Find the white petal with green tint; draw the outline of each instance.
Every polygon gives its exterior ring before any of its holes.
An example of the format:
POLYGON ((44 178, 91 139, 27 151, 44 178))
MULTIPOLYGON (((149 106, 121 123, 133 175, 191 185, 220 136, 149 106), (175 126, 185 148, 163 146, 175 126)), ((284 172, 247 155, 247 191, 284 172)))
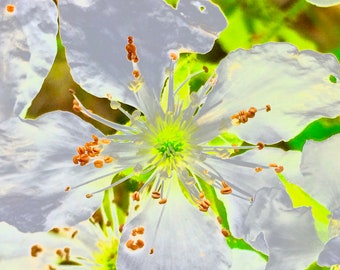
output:
POLYGON ((340 1, 336 0, 308 0, 306 1, 317 6, 323 7, 327 7, 336 5, 340 4, 340 1))
POLYGON ((218 7, 206 0, 196 1, 179 1, 177 9, 173 9, 163 1, 157 0, 140 1, 136 0, 118 0, 112 1, 95 0, 84 3, 77 1, 60 1, 61 25, 61 36, 66 48, 67 57, 74 79, 85 89, 98 96, 104 96, 109 92, 116 98, 131 105, 137 105, 128 87, 133 78, 131 74, 131 63, 127 61, 125 48, 128 36, 133 35, 139 58, 139 68, 149 87, 149 91, 153 91, 158 99, 165 77, 165 69, 169 62, 168 53, 172 50, 177 50, 201 52, 206 52, 210 50, 217 35, 226 25, 225 19, 218 7))
POLYGON ((336 58, 330 54, 322 54, 312 51, 300 51, 293 45, 286 43, 269 43, 262 45, 258 45, 249 50, 239 49, 229 54, 219 65, 217 72, 217 83, 209 95, 201 113, 201 118, 199 122, 206 124, 216 122, 218 125, 223 117, 230 122, 230 116, 254 106, 259 110, 268 104, 272 107, 270 112, 260 111, 246 123, 231 127, 230 131, 239 135, 243 140, 253 143, 260 141, 267 143, 274 143, 282 140, 286 141, 298 134, 311 122, 323 116, 328 117, 334 117, 338 115, 340 110, 340 103, 339 64, 336 58))
POLYGON ((134 269, 208 269, 213 266, 214 269, 229 269, 231 262, 231 255, 224 238, 218 226, 214 220, 204 214, 190 204, 181 191, 176 178, 168 179, 170 190, 167 203, 163 205, 158 204, 157 200, 150 199, 143 208, 140 214, 130 221, 124 227, 118 254, 117 269, 123 269, 125 270, 134 269), (129 239, 133 239, 131 233, 133 228, 144 227, 144 233, 138 236, 145 244, 142 248, 135 250, 130 249, 125 245, 129 239))
POLYGON ((222 160, 215 158, 208 158, 207 163, 217 170, 225 180, 233 189, 233 193, 228 195, 223 195, 217 190, 218 197, 223 201, 226 207, 227 211, 230 229, 233 235, 240 238, 245 236, 245 226, 244 222, 251 204, 251 199, 259 189, 266 187, 284 188, 273 168, 269 168, 269 163, 276 163, 284 167, 283 175, 288 179, 296 179, 302 177, 299 171, 298 163, 302 154, 297 151, 286 151, 276 148, 265 148, 262 150, 250 150, 245 153, 229 159, 222 160), (262 172, 256 172, 255 167, 263 167, 262 172))
POLYGON ((56 42, 57 24, 57 10, 55 4, 51 1, 39 0, 28 3, 22 0, 14 1, 6 1, 0 2, 0 64, 0 121, 4 120, 14 115, 17 116, 31 100, 40 89, 44 79, 51 67, 57 50, 56 42))
POLYGON ((259 191, 256 195, 254 202, 250 208, 246 221, 249 229, 248 234, 248 241, 255 240, 258 236, 263 237, 267 245, 269 258, 266 270, 289 269, 304 269, 317 259, 318 255, 322 248, 323 244, 318 238, 314 227, 314 223, 310 208, 305 207, 293 208, 291 201, 285 190, 264 188, 259 191))
MULTIPOLYGON (((340 184, 339 180, 340 176, 340 168, 339 164, 340 156, 340 135, 335 135, 330 138, 321 142, 307 141, 302 151, 301 169, 303 176, 302 181, 293 181, 298 184, 319 202, 327 207, 333 214, 340 206, 340 184)), ((338 214, 338 219, 340 219, 340 215, 338 214)))
POLYGON ((102 186, 107 186, 110 180, 101 180, 81 188, 65 192, 65 188, 70 185, 74 186, 96 177, 112 172, 109 167, 98 171, 93 165, 78 167, 72 161, 73 155, 77 153, 76 146, 82 144, 90 138, 92 133, 99 133, 92 126, 84 122, 79 118, 69 113, 56 112, 42 116, 38 120, 25 122, 17 118, 9 119, 0 123, 0 137, 3 144, 0 150, 0 183, 1 187, 0 196, 0 220, 5 221, 15 226, 20 230, 30 232, 48 230, 57 225, 62 226, 73 225, 89 217, 99 207, 102 198, 100 196, 89 199, 85 198, 85 194, 102 186))

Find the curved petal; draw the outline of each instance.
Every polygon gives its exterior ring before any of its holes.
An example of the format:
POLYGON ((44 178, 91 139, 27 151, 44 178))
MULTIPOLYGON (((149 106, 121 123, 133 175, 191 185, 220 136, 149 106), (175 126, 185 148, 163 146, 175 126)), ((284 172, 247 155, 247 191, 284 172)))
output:
POLYGON ((248 239, 250 242, 258 237, 262 233, 267 244, 269 253, 269 260, 266 269, 304 269, 313 262, 314 262, 323 246, 322 242, 318 238, 314 227, 314 223, 310 208, 305 207, 293 208, 292 203, 287 193, 283 190, 271 188, 264 188, 257 192, 256 196, 247 216, 246 223, 249 229, 248 234, 248 239))
POLYGON ((331 212, 335 212, 336 209, 340 207, 340 182, 339 184, 340 172, 339 162, 340 156, 339 150, 340 148, 340 135, 336 135, 322 142, 307 141, 303 148, 301 164, 301 169, 303 176, 301 181, 295 182, 299 185, 318 201, 326 206, 331 212))
POLYGON ((326 243, 324 248, 320 254, 317 263, 321 266, 325 266, 340 265, 340 252, 339 254, 340 246, 340 236, 333 238, 329 241, 326 243))
POLYGON ((336 5, 340 4, 340 1, 338 0, 308 0, 306 1, 317 6, 323 7, 327 7, 336 5))
POLYGON ((301 157, 301 153, 297 151, 284 151, 280 149, 267 147, 262 150, 250 150, 245 153, 226 160, 208 158, 207 163, 213 168, 218 171, 225 180, 233 189, 233 193, 229 195, 224 195, 220 194, 219 189, 217 192, 218 196, 224 203, 227 209, 229 223, 232 234, 236 237, 243 238, 245 234, 244 222, 249 208, 251 204, 251 199, 259 189, 266 187, 284 188, 273 168, 268 168, 268 164, 275 163, 284 167, 283 175, 288 179, 292 179, 301 178, 298 165, 301 157), (264 169, 260 172, 256 172, 254 167, 261 167, 264 169), (241 198, 233 195, 239 195, 243 198, 241 198))
MULTIPOLYGON (((48 267, 49 266, 54 267, 60 261, 66 258, 57 257, 56 250, 60 249, 63 251, 65 247, 70 248, 70 260, 80 264, 78 269, 83 269, 84 265, 88 270, 93 264, 93 253, 96 248, 95 244, 98 240, 97 235, 93 233, 92 224, 87 221, 74 228, 58 229, 60 233, 51 232, 29 233, 22 233, 15 228, 3 222, 0 222, 0 236, 1 240, 0 247, 0 265, 1 269, 21 269, 26 266, 29 269, 53 269, 48 267), (82 242, 78 235, 83 233, 86 232, 87 238, 91 239, 92 244, 91 248, 82 242), (31 253, 34 246, 38 247, 42 250, 35 252, 31 253), (77 232, 77 236, 72 236, 75 231, 77 232), (86 231, 78 231, 83 229, 86 228, 86 231)), ((57 268, 61 270, 62 265, 57 268)))
POLYGON ((133 36, 139 58, 139 67, 146 82, 151 87, 150 91, 155 91, 155 96, 159 97, 163 82, 165 69, 170 63, 168 53, 172 50, 207 52, 212 46, 218 34, 226 26, 226 22, 220 10, 209 1, 205 0, 195 1, 179 1, 177 9, 173 9, 163 1, 118 0, 114 1, 96 0, 80 1, 60 1, 61 25, 61 33, 63 42, 66 48, 67 56, 74 79, 90 92, 100 96, 105 96, 109 91, 114 98, 135 106, 137 105, 131 92, 128 88, 128 84, 133 80, 131 63, 127 61, 125 48, 128 36, 133 36))
POLYGON ((80 167, 73 164, 72 159, 77 152, 76 147, 85 143, 90 138, 92 134, 98 132, 92 126, 69 113, 57 112, 45 115, 34 121, 21 121, 17 118, 12 118, 2 122, 0 126, 0 137, 4 145, 0 150, 0 172, 1 176, 0 183, 1 187, 0 196, 0 220, 16 226, 19 230, 32 232, 50 229, 55 226, 73 225, 88 218, 99 206, 103 197, 99 195, 89 199, 85 198, 85 194, 90 193, 103 186, 107 186, 110 182, 110 177, 65 193, 66 186, 74 186, 78 184, 110 172, 110 167, 106 166, 102 169, 97 169, 92 165, 80 167))
POLYGON ((33 2, 28 5, 26 1, 22 0, 15 1, 15 7, 12 1, 5 0, 0 2, 0 64, 0 122, 12 116, 17 116, 38 92, 42 84, 44 79, 51 67, 55 57, 57 49, 56 43, 57 23, 57 10, 53 1, 38 0, 33 2))
POLYGON ((126 270, 131 269, 208 269, 212 267, 215 269, 229 269, 230 265, 231 257, 230 251, 222 234, 216 223, 210 218, 189 203, 182 193, 178 184, 177 179, 171 179, 171 185, 168 197, 168 201, 165 205, 161 205, 156 201, 150 199, 141 213, 129 222, 124 228, 118 253, 117 268, 126 270), (145 229, 143 234, 137 235, 145 244, 144 247, 133 251, 125 245, 129 239, 136 241, 131 234, 132 230, 141 226, 145 229))
POLYGON ((270 144, 283 140, 288 140, 298 134, 309 123, 321 117, 334 117, 338 115, 340 104, 339 63, 332 54, 322 54, 308 50, 299 52, 295 46, 285 43, 269 43, 258 45, 249 50, 240 49, 228 55, 219 65, 217 72, 218 76, 216 85, 208 96, 207 101, 201 111, 201 119, 197 120, 202 124, 208 124, 216 121, 217 128, 223 118, 230 122, 230 117, 242 110, 247 110, 251 107, 263 108, 268 104, 273 108, 268 113, 264 110, 257 112, 255 117, 244 124, 230 127, 230 132, 234 133, 247 142, 256 143, 260 141, 270 144), (331 82, 330 75, 334 78, 337 82, 331 82))

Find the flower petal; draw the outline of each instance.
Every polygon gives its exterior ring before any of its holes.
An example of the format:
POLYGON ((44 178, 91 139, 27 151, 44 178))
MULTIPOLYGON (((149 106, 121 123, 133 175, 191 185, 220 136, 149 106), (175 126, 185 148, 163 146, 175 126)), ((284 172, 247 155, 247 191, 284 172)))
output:
POLYGON ((230 251, 222 234, 216 223, 209 217, 191 205, 183 195, 178 184, 177 179, 171 179, 168 201, 165 205, 159 205, 157 201, 150 199, 141 213, 129 222, 124 228, 118 253, 117 269, 208 269, 213 266, 216 269, 229 269, 231 257, 230 251), (131 233, 133 229, 141 226, 145 229, 144 234, 140 235, 145 244, 143 248, 133 251, 126 246, 127 241, 132 238, 131 233), (154 254, 149 254, 152 248, 154 254))
POLYGON ((327 7, 336 5, 340 4, 340 1, 336 0, 308 0, 306 1, 317 6, 323 7, 327 7))
MULTIPOLYGON (((299 181, 294 181, 309 193, 313 197, 328 208, 331 212, 335 212, 336 209, 340 207, 340 182, 339 184, 340 170, 339 163, 340 155, 339 151, 340 147, 340 135, 335 135, 330 138, 321 142, 307 141, 303 148, 301 164, 301 170, 304 177, 299 181)), ((340 219, 340 214, 337 218, 340 219)))
POLYGON ((333 238, 329 241, 326 243, 324 248, 320 254, 317 263, 321 266, 325 266, 340 265, 340 252, 339 254, 340 246, 340 236, 333 238))
POLYGON ((179 1, 177 9, 173 9, 163 1, 118 0, 113 2, 100 0, 90 0, 85 2, 65 1, 60 1, 61 25, 61 33, 63 42, 66 48, 67 56, 74 79, 94 95, 105 96, 109 91, 114 98, 135 106, 137 105, 131 92, 128 88, 128 84, 133 80, 131 63, 127 61, 125 48, 128 36, 133 36, 140 62, 138 63, 142 74, 150 88, 149 91, 155 91, 155 95, 158 99, 164 80, 165 69, 170 63, 168 53, 172 50, 207 52, 211 47, 219 32, 226 26, 226 22, 220 10, 209 1, 205 0, 195 1, 179 1))
POLYGON ((57 23, 57 10, 55 4, 51 1, 38 0, 33 2, 28 5, 26 1, 22 0, 15 1, 15 7, 12 2, 7 0, 0 3, 0 42, 1 46, 0 59, 0 121, 4 120, 14 115, 17 116, 38 92, 42 84, 44 79, 51 67, 55 57, 57 49, 56 43, 57 23))
POLYGON ((283 140, 288 140, 298 134, 309 123, 321 117, 334 117, 338 115, 340 103, 339 64, 335 57, 330 54, 322 54, 312 51, 299 51, 295 46, 285 43, 269 43, 258 45, 249 50, 240 49, 228 55, 219 65, 217 72, 218 76, 216 85, 208 96, 207 101, 202 109, 200 118, 198 122, 202 125, 206 125, 212 122, 216 122, 216 128, 220 125, 222 118, 230 122, 230 117, 242 110, 247 110, 251 107, 262 108, 269 104, 272 109, 268 114, 265 110, 257 112, 255 117, 251 119, 246 123, 238 126, 231 126, 229 131, 236 134, 245 141, 253 143, 260 141, 270 144, 283 140), (334 78, 337 82, 331 82, 330 76, 334 78))
POLYGON ((223 195, 217 190, 218 197, 224 202, 227 209, 229 223, 232 234, 236 237, 241 238, 245 236, 245 227, 244 222, 249 208, 251 204, 251 199, 257 191, 264 187, 269 187, 284 188, 273 168, 268 168, 268 164, 275 163, 284 167, 283 175, 288 179, 294 179, 302 177, 299 171, 298 163, 301 157, 301 153, 297 151, 284 151, 280 149, 267 147, 262 150, 250 150, 245 153, 229 159, 223 160, 215 158, 207 158, 206 162, 213 168, 220 173, 224 179, 233 189, 233 193, 229 195, 223 195), (261 167, 264 169, 260 172, 256 172, 254 167, 261 167), (244 197, 242 198, 235 196, 235 194, 244 197))
POLYGON ((65 247, 70 248, 70 258, 71 260, 75 259, 77 263, 80 263, 82 267, 86 266, 88 270, 93 265, 93 261, 90 260, 96 248, 95 244, 98 240, 97 235, 92 231, 94 226, 87 221, 74 228, 59 229, 59 233, 50 232, 30 233, 22 233, 15 228, 3 222, 0 222, 0 236, 1 240, 0 247, 0 265, 1 269, 20 269, 24 267, 28 267, 28 269, 52 269, 47 266, 56 266, 55 263, 62 259, 56 255, 56 250, 59 249, 63 251, 65 247), (87 239, 91 239, 92 244, 91 249, 79 239, 78 235, 86 232, 87 239), (42 249, 35 253, 33 252, 33 257, 31 252, 34 245, 42 249), (77 230, 77 236, 75 237, 71 235, 77 230))
POLYGON ((251 251, 234 248, 233 250, 232 248, 232 266, 231 270, 241 270, 239 269, 246 270, 264 270, 267 262, 257 254, 256 253, 251 251))
POLYGON ((310 208, 305 207, 293 208, 292 203, 287 193, 283 190, 272 188, 262 188, 256 195, 254 202, 250 208, 246 221, 249 229, 248 238, 250 242, 262 234, 267 244, 269 252, 269 260, 266 269, 304 269, 310 264, 315 261, 323 245, 318 238, 314 227, 314 223, 310 208))
POLYGON ((18 118, 11 118, 1 123, 0 128, 0 137, 3 144, 0 150, 0 172, 1 176, 0 183, 1 187, 0 196, 0 221, 5 221, 15 226, 20 230, 32 232, 50 229, 56 225, 60 226, 73 225, 89 217, 99 206, 102 199, 100 195, 89 199, 85 198, 85 194, 93 192, 101 186, 105 186, 110 182, 110 177, 68 192, 64 191, 67 186, 73 186, 104 174, 110 172, 110 168, 106 166, 102 169, 97 169, 90 165, 81 167, 73 164, 72 159, 76 153, 76 147, 85 143, 93 133, 97 132, 95 128, 70 113, 57 112, 42 116, 37 121, 22 121, 18 118))

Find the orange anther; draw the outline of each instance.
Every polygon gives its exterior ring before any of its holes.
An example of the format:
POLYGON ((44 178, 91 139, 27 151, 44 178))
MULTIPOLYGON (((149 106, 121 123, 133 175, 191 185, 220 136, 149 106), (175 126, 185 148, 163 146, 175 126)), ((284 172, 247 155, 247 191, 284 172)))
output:
POLYGON ((80 155, 85 153, 85 147, 81 146, 79 146, 78 148, 77 146, 77 151, 79 154, 80 155))
POLYGON ((72 239, 76 237, 75 236, 78 234, 78 230, 76 230, 72 233, 71 237, 72 239))
POLYGON ((144 227, 141 226, 141 227, 136 228, 136 232, 139 234, 144 234, 144 227))
POLYGON ((55 252, 57 256, 58 255, 59 257, 63 257, 64 255, 63 251, 61 249, 57 249, 55 252))
POLYGON ((140 239, 139 238, 136 242, 137 247, 139 248, 143 248, 144 246, 144 242, 140 239))
POLYGON ((266 106, 266 112, 267 112, 271 111, 271 107, 268 103, 266 106))
POLYGON ((271 163, 270 162, 269 167, 273 167, 274 168, 279 166, 275 163, 271 163))
POLYGON ((140 77, 140 72, 137 70, 133 70, 132 74, 136 79, 140 77))
POLYGON ((284 167, 283 166, 279 166, 275 168, 275 172, 277 173, 281 173, 284 169, 284 167))
POLYGON ((157 199, 158 199, 162 196, 161 195, 159 192, 155 191, 153 191, 152 194, 152 198, 157 199))
POLYGON ((138 191, 136 191, 132 193, 132 199, 135 201, 139 201, 140 199, 140 195, 138 191))
POLYGON ((92 134, 92 137, 95 143, 96 141, 96 144, 99 140, 99 139, 96 135, 92 134))
POLYGON ((104 158, 104 162, 107 163, 111 163, 113 161, 113 157, 107 156, 105 157, 104 158))
POLYGON ((96 168, 102 168, 104 164, 102 160, 95 160, 94 163, 93 163, 96 168))
POLYGON ((221 224, 222 224, 222 219, 219 215, 217 218, 218 223, 221 224))
POLYGON ((65 188, 65 192, 67 192, 71 190, 71 188, 72 187, 68 186, 65 188))
POLYGON ((154 248, 151 248, 149 254, 153 254, 154 252, 154 248))
POLYGON ((100 142, 100 143, 105 144, 106 144, 106 145, 111 143, 111 140, 109 139, 103 138, 105 139, 101 139, 100 142))
POLYGON ((209 70, 208 67, 204 66, 202 68, 206 74, 207 73, 208 73, 209 70))
POLYGON ((208 208, 205 208, 200 206, 199 209, 201 212, 207 212, 208 210, 208 208))
POLYGON ((121 234, 124 228, 124 224, 120 224, 119 229, 119 231, 121 234))
POLYGON ((203 173, 204 175, 208 175, 209 171, 205 169, 204 168, 203 173))
POLYGON ((165 204, 167 201, 167 199, 165 198, 163 198, 159 200, 159 204, 165 204))
POLYGON ((221 194, 226 195, 233 193, 232 192, 232 188, 230 187, 226 187, 228 188, 222 188, 220 191, 221 194))
POLYGON ((169 55, 170 59, 174 61, 177 61, 178 57, 177 53, 173 52, 172 51, 169 55))
POLYGON ((231 235, 230 231, 224 228, 221 229, 222 234, 226 237, 229 237, 231 235))
POLYGON ((205 195, 203 191, 202 190, 199 194, 199 196, 202 200, 203 199, 205 195))
POLYGON ((80 159, 79 155, 75 155, 74 157, 73 155, 73 162, 74 164, 78 164, 79 162, 79 157, 80 159))
POLYGON ((9 13, 13 13, 15 10, 15 6, 12 4, 7 4, 6 7, 6 11, 9 13))
POLYGON ((37 254, 43 251, 42 247, 36 244, 37 245, 33 245, 31 248, 31 255, 32 257, 36 257, 39 255, 37 254))
POLYGON ((224 188, 228 187, 230 186, 226 183, 227 182, 223 180, 221 183, 224 188))
POLYGON ((90 198, 93 197, 93 194, 86 194, 86 198, 90 198))
POLYGON ((257 144, 257 148, 260 150, 262 150, 265 146, 266 145, 262 142, 258 142, 257 144))
POLYGON ((256 167, 255 170, 255 172, 261 172, 263 169, 260 167, 256 167))

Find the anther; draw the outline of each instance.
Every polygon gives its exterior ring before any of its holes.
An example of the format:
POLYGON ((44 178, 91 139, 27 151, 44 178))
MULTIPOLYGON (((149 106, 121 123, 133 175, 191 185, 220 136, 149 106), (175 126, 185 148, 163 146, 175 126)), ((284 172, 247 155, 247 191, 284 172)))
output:
POLYGON ((13 13, 15 10, 15 6, 12 4, 7 4, 6 7, 6 11, 9 13, 13 13))
POLYGON ((219 215, 217 218, 218 223, 221 224, 222 224, 222 219, 219 215))
POLYGON ((178 54, 174 52, 171 52, 169 55, 170 59, 174 61, 177 61, 178 57, 178 54))
POLYGON ((136 228, 136 232, 139 234, 144 234, 144 227, 140 226, 141 227, 136 228))
POLYGON ((93 194, 86 194, 86 198, 90 198, 93 197, 93 194))
POLYGON ((140 199, 140 195, 138 191, 136 191, 132 193, 132 197, 133 201, 139 201, 140 199))
POLYGON ((125 48, 127 53, 127 58, 128 60, 133 62, 136 63, 139 61, 137 54, 137 49, 135 45, 133 43, 134 41, 132 36, 128 36, 128 43, 125 48))
POLYGON ((161 195, 159 192, 155 191, 153 191, 152 194, 152 198, 155 199, 160 199, 161 195))
POLYGON ((260 150, 262 150, 265 146, 266 145, 262 142, 258 142, 257 144, 257 148, 260 150))
POLYGON ((132 73, 132 74, 137 80, 140 76, 140 72, 137 70, 133 70, 132 73))
POLYGON ((279 166, 275 163, 271 163, 267 166, 274 168, 275 168, 279 166))
POLYGON ((149 254, 153 254, 154 252, 154 248, 151 248, 149 252, 149 254))
POLYGON ((230 231, 224 228, 221 229, 221 233, 222 233, 224 237, 229 237, 231 235, 230 231))
POLYGON ((78 230, 76 230, 72 233, 71 237, 72 239, 76 237, 75 236, 78 234, 78 230))
POLYGON ((274 169, 276 173, 281 173, 284 169, 284 167, 280 165, 281 166, 278 166, 274 169))
POLYGON ((31 248, 31 255, 32 257, 36 257, 39 255, 37 254, 43 251, 42 247, 37 244, 35 246, 34 244, 31 248))
POLYGON ((224 181, 222 181, 222 186, 223 186, 220 191, 221 194, 226 195, 231 194, 232 192, 232 188, 224 181))
POLYGON ((106 163, 110 163, 113 162, 113 158, 110 156, 105 156, 104 159, 105 164, 106 163))
POLYGON ((63 258, 64 254, 62 250, 61 249, 57 249, 55 253, 57 254, 55 255, 57 255, 62 258, 63 258))
POLYGON ((119 232, 122 233, 124 228, 124 224, 120 224, 119 227, 119 232))
POLYGON ((104 164, 102 160, 95 160, 94 163, 93 163, 96 168, 102 168, 104 164))
POLYGON ((121 106, 122 105, 118 102, 113 100, 110 102, 110 107, 114 110, 116 110, 120 108, 121 106))
POLYGON ((199 194, 200 199, 203 199, 205 195, 203 191, 202 190, 199 194))
POLYGON ((167 199, 165 198, 163 198, 159 200, 159 204, 163 204, 167 203, 167 199))
POLYGON ((140 239, 139 238, 136 242, 137 247, 139 248, 143 248, 144 246, 144 242, 140 239))
POLYGON ((261 172, 263 169, 260 167, 256 167, 255 170, 255 172, 261 172))
POLYGON ((265 107, 266 108, 266 112, 267 112, 271 111, 271 107, 268 103, 265 107))
POLYGON ((68 186, 65 188, 65 192, 67 192, 71 190, 71 188, 72 187, 68 186))

